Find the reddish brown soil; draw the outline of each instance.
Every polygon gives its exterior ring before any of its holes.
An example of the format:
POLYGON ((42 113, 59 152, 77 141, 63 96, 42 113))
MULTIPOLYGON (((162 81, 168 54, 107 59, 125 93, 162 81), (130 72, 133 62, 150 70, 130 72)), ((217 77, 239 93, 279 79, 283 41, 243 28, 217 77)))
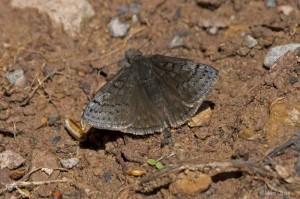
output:
MULTIPOLYGON (((299 22, 300 11, 297 7, 297 1, 278 1, 278 5, 290 4, 295 8, 288 17, 276 9, 266 8, 264 1, 222 1, 217 9, 211 9, 198 5, 193 1, 143 1, 140 13, 142 23, 133 25, 126 39, 112 38, 108 35, 107 25, 112 17, 116 16, 119 8, 127 3, 124 0, 104 1, 89 0, 96 12, 96 16, 83 22, 81 34, 74 39, 60 29, 52 26, 50 18, 46 14, 42 14, 33 9, 20 10, 9 6, 9 0, 0 1, 0 86, 0 152, 10 149, 26 158, 25 166, 39 165, 36 159, 43 162, 46 157, 53 161, 50 168, 61 167, 58 160, 76 157, 80 159, 79 164, 68 172, 58 171, 52 175, 51 179, 71 178, 72 183, 57 183, 27 188, 33 198, 48 198, 52 189, 61 190, 65 198, 153 198, 261 198, 268 188, 266 181, 244 173, 235 173, 222 180, 215 176, 212 184, 208 191, 192 196, 182 195, 177 196, 168 189, 168 185, 148 192, 136 191, 135 182, 138 178, 126 175, 129 169, 140 167, 145 168, 147 177, 157 170, 145 164, 148 158, 156 159, 174 153, 175 155, 161 160, 165 166, 197 158, 200 163, 229 161, 233 159, 260 159, 273 149, 293 137, 293 132, 300 127, 299 119, 293 123, 288 122, 289 114, 293 109, 300 110, 299 86, 291 85, 288 80, 293 75, 290 68, 300 66, 295 54, 287 55, 280 63, 289 71, 275 71, 271 73, 283 78, 279 79, 268 77, 269 71, 262 66, 263 60, 271 46, 300 42, 299 22), (158 133, 147 136, 131 136, 116 132, 94 130, 88 141, 80 144, 69 135, 60 116, 68 115, 79 122, 83 110, 96 91, 108 81, 120 68, 116 65, 109 65, 123 58, 126 49, 141 47, 149 37, 153 40, 141 49, 146 54, 158 53, 166 55, 186 58, 211 65, 219 70, 218 82, 206 100, 212 109, 212 118, 208 125, 193 128, 183 125, 172 134, 170 145, 162 147, 163 133, 158 133), (6 74, 15 69, 24 69, 28 84, 23 88, 9 85, 5 78, 6 74), (228 24, 227 28, 222 29, 215 35, 210 35, 201 25, 201 20, 215 18, 228 24), (184 34, 185 47, 173 49, 166 48, 176 31, 184 34), (252 35, 259 43, 251 50, 246 46, 244 35, 252 35), (40 82, 40 86, 26 105, 21 105, 40 82), (49 72, 55 70, 59 72, 42 82, 49 72), (52 141, 56 135, 62 138, 57 142, 52 141), (43 118, 48 118, 48 124, 43 122, 43 118)), ((297 155, 292 149, 288 149, 283 155, 275 158, 291 175, 295 174, 294 167, 297 155)), ((271 185, 288 193, 290 197, 296 197, 295 189, 288 189, 279 182, 270 180, 271 185)), ((0 198, 8 198, 19 193, 15 191, 4 193, 0 198)), ((132 14, 126 14, 120 19, 130 22, 132 14)), ((37 174, 29 180, 46 180, 37 174)), ((273 198, 283 198, 279 194, 273 198)))

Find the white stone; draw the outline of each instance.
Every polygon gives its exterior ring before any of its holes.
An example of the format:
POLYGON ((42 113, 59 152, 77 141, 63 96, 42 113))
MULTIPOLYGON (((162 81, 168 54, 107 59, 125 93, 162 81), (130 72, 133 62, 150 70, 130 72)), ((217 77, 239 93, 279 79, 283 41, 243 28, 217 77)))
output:
POLYGON ((47 13, 53 21, 55 26, 59 27, 63 23, 64 30, 71 35, 74 36, 80 31, 80 25, 83 19, 91 17, 95 15, 95 12, 89 2, 85 0, 11 0, 11 6, 19 8, 35 8, 40 11, 38 12, 47 13))

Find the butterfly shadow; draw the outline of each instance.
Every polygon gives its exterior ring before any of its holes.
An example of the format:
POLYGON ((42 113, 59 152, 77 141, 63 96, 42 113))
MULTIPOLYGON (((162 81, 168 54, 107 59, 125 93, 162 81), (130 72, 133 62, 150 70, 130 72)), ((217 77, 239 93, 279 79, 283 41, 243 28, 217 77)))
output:
POLYGON ((151 136, 151 134, 149 135, 136 135, 124 133, 117 131, 101 129, 92 128, 88 133, 88 137, 86 141, 80 143, 80 147, 82 148, 96 150, 106 150, 106 146, 108 143, 112 143, 114 145, 122 145, 123 143, 125 146, 129 139, 143 139, 146 137, 151 136))

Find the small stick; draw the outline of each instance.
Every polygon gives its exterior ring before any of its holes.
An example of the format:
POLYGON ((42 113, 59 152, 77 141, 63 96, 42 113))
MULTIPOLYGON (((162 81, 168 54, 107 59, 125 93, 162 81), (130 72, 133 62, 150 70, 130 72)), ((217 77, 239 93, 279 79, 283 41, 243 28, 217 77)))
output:
POLYGON ((50 180, 46 181, 36 181, 30 182, 20 181, 8 184, 0 183, 6 187, 0 190, 0 195, 4 194, 5 192, 9 192, 19 188, 25 188, 33 186, 44 185, 54 183, 58 183, 62 182, 63 183, 68 182, 72 182, 72 180, 50 180))
POLYGON ((49 78, 53 75, 59 74, 62 75, 63 73, 56 71, 54 71, 49 74, 40 82, 39 83, 28 96, 21 104, 21 106, 24 106, 28 104, 29 102, 29 101, 40 87, 42 84, 43 83, 49 78))
MULTIPOLYGON (((81 63, 82 63, 90 61, 95 61, 100 59, 101 58, 104 58, 113 54, 121 50, 126 47, 127 44, 129 39, 135 35, 136 34, 144 30, 145 28, 146 27, 142 27, 137 29, 132 30, 130 34, 122 41, 118 42, 116 46, 121 45, 121 47, 111 51, 103 54, 99 56, 101 57, 99 58, 88 58, 83 60, 78 61, 81 63)), ((101 68, 107 67, 107 64, 106 66, 102 66, 101 68)), ((120 61, 116 62, 117 63, 120 61)))
POLYGON ((185 170, 199 170, 212 169, 229 170, 233 169, 242 171, 250 174, 254 174, 266 177, 273 178, 280 178, 280 176, 276 173, 271 171, 256 163, 251 162, 239 161, 230 161, 226 162, 220 162, 202 163, 196 164, 198 163, 184 163, 172 166, 172 167, 164 169, 150 176, 148 176, 144 178, 140 181, 140 185, 143 185, 148 183, 159 178, 166 176, 171 173, 174 172, 179 172, 185 170))

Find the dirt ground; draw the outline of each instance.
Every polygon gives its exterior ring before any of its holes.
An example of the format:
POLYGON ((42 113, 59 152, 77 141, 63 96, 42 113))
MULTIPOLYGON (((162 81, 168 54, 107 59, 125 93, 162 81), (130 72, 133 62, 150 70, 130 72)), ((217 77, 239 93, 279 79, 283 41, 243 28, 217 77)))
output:
MULTIPOLYGON (((22 167, 29 169, 42 167, 54 169, 51 175, 41 170, 32 173, 28 179, 20 179, 27 182, 68 179, 72 182, 26 186, 21 189, 30 193, 31 198, 49 198, 52 191, 57 190, 63 194, 63 198, 236 198, 299 198, 300 179, 289 180, 295 175, 295 165, 299 154, 292 147, 272 159, 265 157, 270 151, 294 137, 294 132, 300 128, 300 101, 299 82, 291 83, 291 77, 298 78, 299 60, 296 53, 289 52, 270 70, 263 67, 264 58, 272 46, 300 42, 299 20, 300 14, 296 0, 278 0, 276 8, 268 8, 265 2, 257 0, 207 1, 180 0, 172 1, 135 1, 139 6, 139 22, 132 23, 133 12, 128 12, 118 17, 132 26, 124 38, 114 38, 110 36, 107 25, 113 17, 117 17, 121 7, 131 5, 131 1, 118 0, 106 1, 88 0, 95 11, 95 16, 82 22, 80 34, 71 36, 60 26, 54 26, 49 16, 32 8, 21 9, 12 7, 9 0, 2 0, 0 4, 0 95, 0 152, 12 150, 26 159, 22 167), (185 124, 171 132, 172 136, 165 141, 163 132, 147 136, 133 136, 122 133, 93 129, 87 142, 79 143, 73 139, 64 127, 63 116, 68 115, 79 123, 82 112, 97 90, 113 77, 120 68, 115 62, 122 59, 126 50, 130 48, 141 48, 144 54, 159 54, 185 58, 210 65, 219 70, 218 80, 212 91, 206 99, 206 103, 212 110, 210 121, 202 126, 192 128, 185 124), (230 166, 220 169, 207 168, 194 171, 198 175, 200 171, 211 177, 212 181, 208 189, 188 195, 183 185, 182 192, 174 184, 179 172, 171 172, 152 181, 145 186, 137 183, 159 171, 155 168, 146 164, 148 159, 161 159, 166 169, 176 165, 196 165, 212 163, 241 162, 243 166, 230 166), (18 69, 23 69, 26 80, 18 86, 9 84, 6 78, 7 74, 18 69), (73 168, 67 170, 57 169, 62 167, 59 161, 76 157, 80 162, 73 168), (180 35, 184 42, 183 46, 175 48, 167 48, 175 35, 180 35), (146 171, 146 175, 141 177, 130 176, 126 171, 141 167, 146 171), (252 48, 247 47, 245 36, 250 34, 258 43, 252 48), (283 13, 281 5, 290 5, 293 9, 291 13, 283 13), (255 166, 246 165, 251 161, 255 166)), ((0 198, 8 199, 21 195, 17 188, 3 192, 0 198)), ((13 183, 11 179, 3 180, 13 169, 1 168, 2 178, 1 183, 13 183)))

